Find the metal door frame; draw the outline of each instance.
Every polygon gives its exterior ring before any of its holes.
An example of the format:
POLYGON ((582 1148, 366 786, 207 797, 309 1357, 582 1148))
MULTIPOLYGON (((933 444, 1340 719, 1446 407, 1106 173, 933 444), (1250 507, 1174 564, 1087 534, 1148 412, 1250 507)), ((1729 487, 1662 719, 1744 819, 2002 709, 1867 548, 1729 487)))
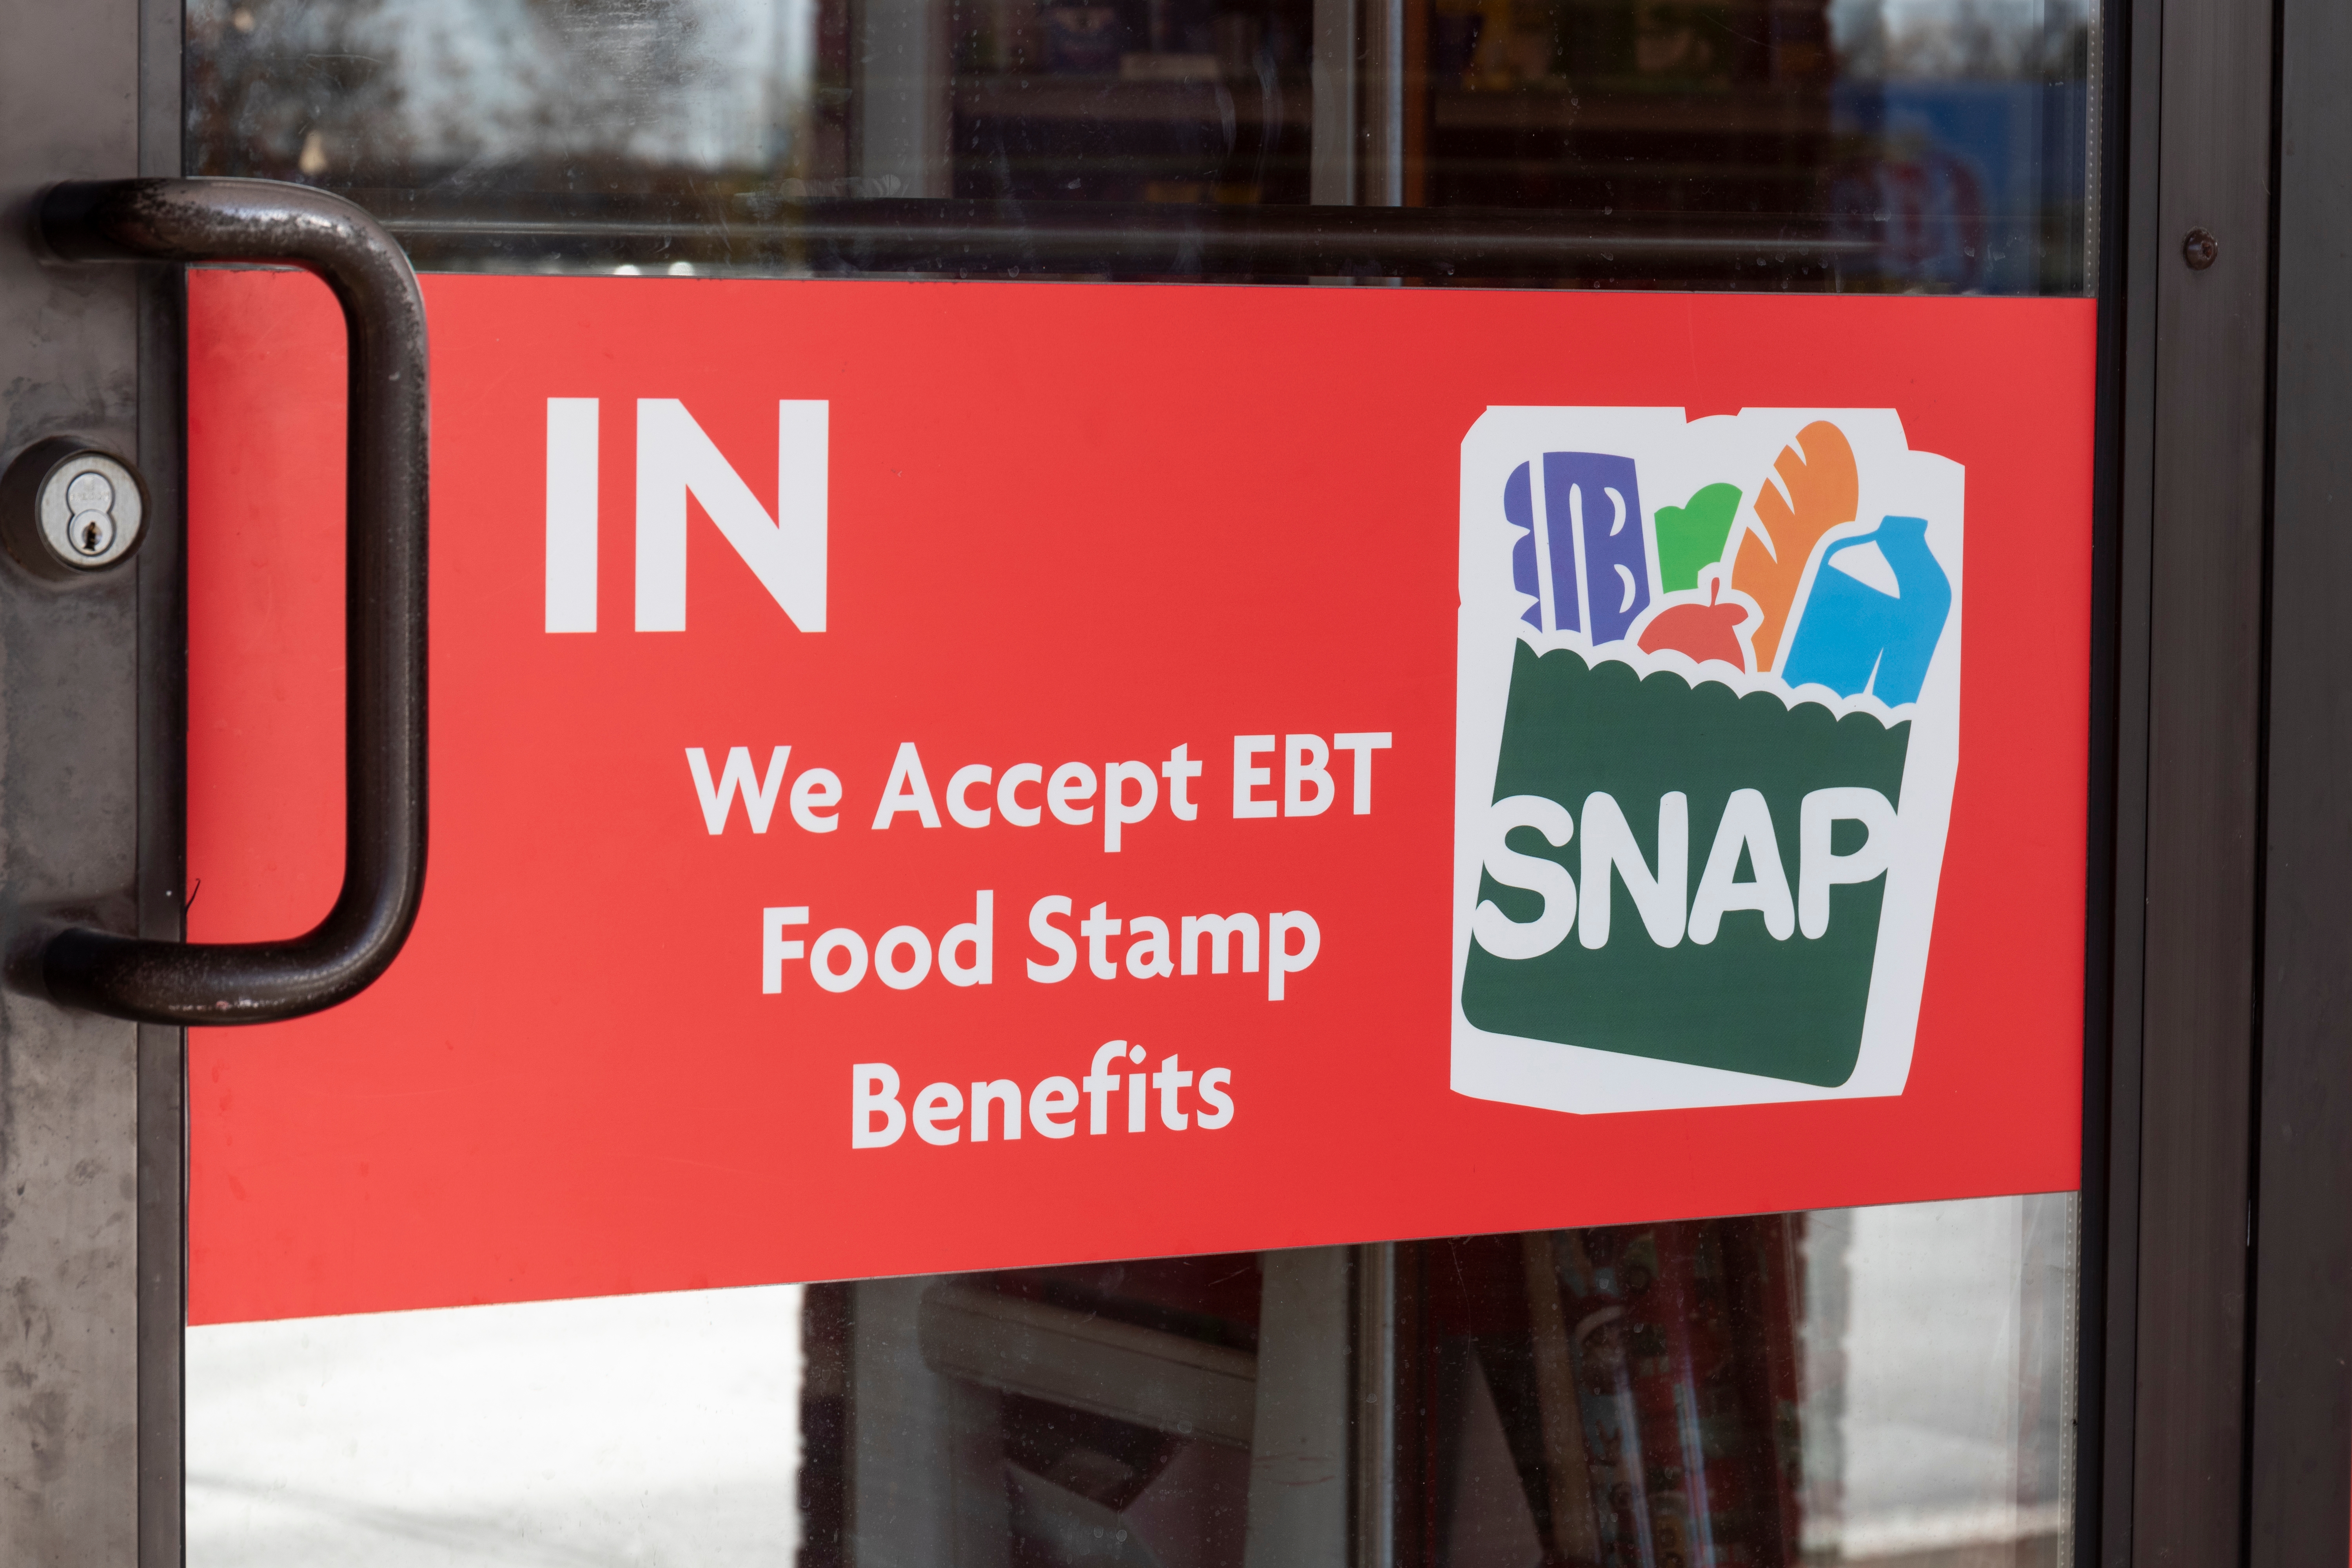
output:
POLYGON ((28 241, 31 198, 59 176, 176 174, 180 159, 181 12, 177 0, 92 0, 82 5, 16 5, 0 65, 0 445, 8 456, 44 435, 70 432, 132 459, 151 497, 144 546, 120 572, 61 589, 0 564, 0 658, 8 674, 0 719, 0 927, 9 986, 0 1005, 0 1559, 32 1563, 181 1562, 184 1165, 183 1034, 52 1007, 24 973, 47 928, 81 919, 163 939, 181 936, 184 580, 180 545, 182 288, 176 270, 144 268, 88 273, 42 266, 28 241))
POLYGON ((2087 1054, 2085 1142, 2088 1228, 2080 1555, 2099 1564, 2240 1562, 2245 1542, 2247 1298, 2252 1226, 2251 1145, 2258 952, 2266 495, 2273 31, 2269 10, 2218 0, 2125 0, 2114 16, 2111 189, 2116 196, 2102 300, 2102 480, 2116 588, 2113 628, 2112 836, 2108 1016, 2087 1054), (2198 227, 2219 238, 2219 260, 2194 268, 2184 241, 2198 227))
MULTIPOLYGON (((2112 0, 2098 45, 2100 347, 2084 1100, 2077 1562, 2343 1562, 2352 1524, 2352 1245, 2337 1194, 2352 1185, 2352 1102, 2328 1028, 2352 1001, 2352 914, 2327 896, 2352 884, 2352 814, 2337 720, 2352 717, 2326 656, 2352 654, 2352 622, 2325 602, 2352 558, 2326 504, 2352 490, 2352 374, 2342 353, 2352 314, 2327 266, 2352 254, 2352 208, 2333 176, 2352 162, 2352 99, 2326 80, 2327 63, 2352 58, 2352 22, 2332 0, 2112 0), (2180 247, 2190 226, 2219 237, 2220 260, 2193 271, 2180 247)), ((33 1384, 0 1402, 0 1555, 26 1562, 183 1561, 182 1365, 185 1131, 184 1032, 67 1015, 16 994, 0 1001, 1 1258, 15 1310, 0 1313, 0 1357, 33 1384), (70 1213, 76 1193, 119 1182, 125 1195, 77 1276, 31 1220, 39 1186, 70 1213), (120 1137, 95 1150, 41 1096, 113 1105, 120 1137), (123 1334, 58 1332, 77 1312, 123 1334)), ((33 916, 23 846, 37 841, 125 871, 119 926, 174 939, 183 932, 185 609, 181 532, 184 292, 175 270, 99 279, 43 275, 30 317, 0 307, 0 382, 46 378, 67 401, 28 413, 133 451, 155 498, 153 528, 110 636, 136 639, 136 672, 107 665, 110 690, 55 678, 74 667, 35 589, 0 578, 0 650, 11 677, 0 719, 0 870, 11 882, 4 931, 13 951, 33 916), (137 793, 84 795, 68 818, 35 787, 59 748, 90 750, 85 714, 109 702, 131 714, 137 793)), ((26 199, 50 178, 180 172, 181 0, 16 1, 0 84, 0 208, 18 237, 26 199)), ((21 237, 2 237, 0 285, 28 278, 21 237)))
MULTIPOLYGON (((186 295, 183 268, 142 266, 139 345, 140 460, 167 525, 148 541, 139 568, 140 665, 139 936, 184 941, 187 637, 185 537, 184 532, 186 295)), ((184 1364, 187 1164, 186 1030, 176 1026, 139 1024, 138 1260, 138 1568, 181 1568, 185 1557, 184 1364)), ((139 174, 178 174, 182 158, 184 0, 138 0, 141 68, 139 174)))
POLYGON ((2352 915, 2343 895, 2352 870, 2352 689, 2338 671, 2352 650, 2352 629, 2326 596, 2352 565, 2341 518, 2352 492, 2352 305, 2342 282, 2352 256, 2352 203, 2346 202, 2343 171, 2352 164, 2352 104, 2328 69, 2352 58, 2352 18, 2342 6, 2308 0, 2280 0, 2278 27, 2272 510, 2263 910, 2250 1398, 2248 1560, 2259 1568, 2347 1562, 2352 1543, 2352 915))

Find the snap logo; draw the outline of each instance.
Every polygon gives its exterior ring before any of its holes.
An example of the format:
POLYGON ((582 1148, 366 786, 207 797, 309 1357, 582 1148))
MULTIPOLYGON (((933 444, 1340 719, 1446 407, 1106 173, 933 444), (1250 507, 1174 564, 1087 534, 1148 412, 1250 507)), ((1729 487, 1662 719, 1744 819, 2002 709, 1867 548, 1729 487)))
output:
MULTIPOLYGON (((820 632, 825 629, 829 404, 819 399, 778 401, 777 511, 772 516, 679 399, 643 397, 635 402, 635 629, 642 632, 684 631, 687 625, 688 496, 698 501, 723 537, 799 631, 820 632)), ((594 398, 547 398, 545 630, 551 634, 597 630, 600 401, 594 398)))
POLYGON ((1463 443, 1452 1085, 1473 1097, 1583 1113, 1901 1093, 1906 1082, 1932 930, 1958 746, 1964 474, 1958 463, 1910 449, 1893 410, 1761 410, 1688 422, 1675 409, 1490 408, 1463 443))

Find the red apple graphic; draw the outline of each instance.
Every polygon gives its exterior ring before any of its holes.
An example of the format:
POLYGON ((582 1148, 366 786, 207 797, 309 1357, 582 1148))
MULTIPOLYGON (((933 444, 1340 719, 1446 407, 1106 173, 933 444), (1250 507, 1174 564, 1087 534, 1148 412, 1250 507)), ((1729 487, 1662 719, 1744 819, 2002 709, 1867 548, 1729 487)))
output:
POLYGON ((1717 572, 1708 577, 1708 602, 1675 604, 1659 611, 1639 638, 1639 646, 1649 653, 1669 648, 1684 653, 1696 662, 1723 662, 1746 670, 1747 658, 1738 631, 1750 612, 1738 602, 1720 602, 1722 577, 1717 572))

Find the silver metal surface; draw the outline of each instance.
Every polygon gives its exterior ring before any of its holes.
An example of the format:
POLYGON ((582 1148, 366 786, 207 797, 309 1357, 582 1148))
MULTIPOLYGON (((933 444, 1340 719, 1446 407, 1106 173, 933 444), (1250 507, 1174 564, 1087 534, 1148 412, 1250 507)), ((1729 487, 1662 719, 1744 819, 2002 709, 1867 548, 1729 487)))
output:
POLYGON ((36 504, 40 539, 53 560, 76 572, 96 571, 123 560, 141 540, 145 510, 139 482, 125 465, 102 452, 78 451, 52 467, 40 479, 36 504))
MULTIPOLYGON (((131 1563, 139 1543, 138 1029, 130 1023, 68 1011, 13 990, 0 994, 0 1563, 42 1568, 131 1563)), ((45 266, 26 237, 38 191, 64 175, 129 176, 138 169, 140 10, 134 0, 90 0, 88 5, 14 6, 0 58, 0 465, 43 438, 70 434, 119 452, 138 449, 140 278, 127 268, 97 273, 45 266)), ((67 594, 0 560, 0 934, 14 957, 30 928, 59 913, 126 931, 136 923, 139 625, 135 571, 101 574, 67 594)))
POLYGON ((0 542, 16 563, 34 577, 61 584, 84 581, 126 561, 142 540, 149 509, 143 483, 124 461, 72 436, 42 438, 15 454, 0 473, 0 542))

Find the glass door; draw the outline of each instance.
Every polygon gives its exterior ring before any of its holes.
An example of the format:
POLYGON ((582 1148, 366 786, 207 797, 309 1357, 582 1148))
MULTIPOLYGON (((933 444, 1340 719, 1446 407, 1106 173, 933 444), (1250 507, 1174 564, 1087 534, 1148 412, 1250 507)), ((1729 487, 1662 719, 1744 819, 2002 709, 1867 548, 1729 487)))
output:
MULTIPOLYGON (((2103 40, 2095 10, 2047 3, 1073 4, 782 0, 408 6, 200 3, 187 14, 185 167, 320 185, 375 213, 424 271, 436 353, 436 905, 385 991, 316 1023, 193 1037, 187 1552, 196 1563, 627 1561, 668 1563, 2036 1563, 2072 1560, 2081 1374, 2079 1147, 2103 40), (793 636, 845 641, 888 604, 859 573, 900 582, 911 653, 793 674, 793 636), (1648 679, 1654 718, 1510 668, 1511 648, 1648 679), (829 529, 831 590, 814 603, 750 531, 789 539, 795 506, 829 529), (659 505, 686 507, 677 603, 648 598, 659 505), (939 838, 824 885, 828 853, 939 838), (1308 889, 1216 902, 1259 861, 1308 889), (903 714, 867 733, 809 683, 903 714), (1021 863, 1041 805, 1063 881, 1021 863), (604 864, 604 900, 549 859, 563 846, 604 864), (1454 821, 1478 847, 1446 915, 1454 821), (1095 528, 1112 574, 1062 565, 1095 528), (621 793, 576 784, 604 745, 621 793)), ((303 586, 331 573, 299 454, 334 395, 330 305, 307 279, 214 273, 191 284, 191 931, 224 941, 273 928, 333 879, 332 822, 307 820, 339 679, 303 586)))
POLYGON ((2352 1546, 2352 1405, 2343 1360, 2333 973, 2333 372, 2330 26, 2309 5, 2113 0, 89 0, 68 27, 27 12, 1 59, 0 858, 0 1559, 173 1563, 1871 1564, 2335 1561, 2352 1546))

